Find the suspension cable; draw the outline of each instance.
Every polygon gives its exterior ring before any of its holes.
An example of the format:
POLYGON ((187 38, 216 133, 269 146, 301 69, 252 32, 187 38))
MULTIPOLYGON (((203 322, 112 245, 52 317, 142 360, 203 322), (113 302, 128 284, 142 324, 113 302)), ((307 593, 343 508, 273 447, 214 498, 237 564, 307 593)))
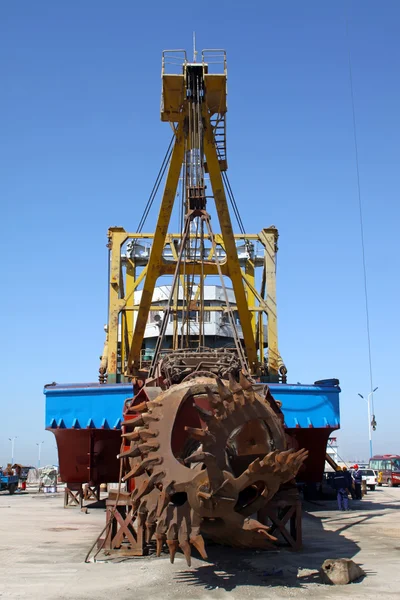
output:
POLYGON ((173 134, 169 145, 158 173, 154 184, 148 200, 137 228, 137 232, 141 233, 153 203, 170 160, 172 153, 172 148, 175 137, 175 134, 173 134))
POLYGON ((352 67, 348 26, 348 22, 346 22, 346 31, 348 47, 349 83, 350 82, 351 101, 352 111, 353 131, 355 154, 356 172, 358 196, 359 219, 362 255, 362 262, 364 286, 365 306, 366 327, 367 337, 369 368, 370 387, 372 402, 372 413, 374 413, 373 400, 373 374, 372 363, 371 342, 370 329, 369 306, 369 302, 367 280, 367 274, 365 248, 363 213, 360 178, 358 144, 356 122, 354 93, 353 84, 352 67))
MULTIPOLYGON (((245 234, 245 230, 238 207, 229 179, 228 175, 226 171, 221 171, 222 178, 234 213, 241 233, 243 235, 245 234)), ((219 159, 221 160, 221 152, 216 145, 217 154, 219 159)))
POLYGON ((227 173, 221 170, 223 180, 225 184, 230 202, 237 220, 238 224, 241 234, 245 234, 245 230, 237 204, 233 193, 227 173))

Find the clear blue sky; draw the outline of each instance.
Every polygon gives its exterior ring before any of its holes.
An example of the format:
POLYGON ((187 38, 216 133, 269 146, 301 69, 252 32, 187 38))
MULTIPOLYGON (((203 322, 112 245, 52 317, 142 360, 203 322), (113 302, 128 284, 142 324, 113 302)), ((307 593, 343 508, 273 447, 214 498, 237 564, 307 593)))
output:
MULTIPOLYGON (((170 137, 169 126, 159 121, 161 51, 166 48, 191 48, 193 29, 197 32, 198 47, 223 47, 228 51, 229 89, 228 148, 231 181, 247 231, 251 232, 274 223, 280 230, 278 289, 280 345, 292 381, 307 383, 334 376, 341 380, 342 431, 340 435, 340 454, 349 457, 367 456, 367 411, 357 392, 368 393, 369 385, 358 209, 345 24, 349 18, 369 282, 374 381, 379 388, 374 400, 378 429, 374 437, 375 451, 400 453, 398 433, 400 415, 398 383, 399 297, 399 209, 400 4, 396 1, 377 2, 259 1, 150 2, 91 0, 62 2, 20 0, 2 4, 0 11, 0 188, 2 212, 2 292, 0 464, 10 459, 10 436, 17 435, 15 458, 22 462, 36 462, 38 441, 44 440, 42 463, 56 461, 54 436, 44 431, 44 383, 96 380, 106 314, 106 234, 108 226, 119 225, 135 230, 170 137)), ((154 227, 156 211, 152 211, 148 228, 154 227)))

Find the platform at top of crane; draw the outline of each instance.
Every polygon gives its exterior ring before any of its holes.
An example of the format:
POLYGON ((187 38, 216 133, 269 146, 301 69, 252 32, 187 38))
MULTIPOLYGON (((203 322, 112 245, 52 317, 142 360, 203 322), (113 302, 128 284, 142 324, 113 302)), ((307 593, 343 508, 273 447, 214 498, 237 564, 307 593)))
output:
POLYGON ((223 115, 227 110, 227 95, 226 84, 227 80, 226 59, 226 54, 224 50, 202 50, 201 62, 188 62, 185 50, 167 50, 162 53, 162 92, 161 121, 180 122, 184 117, 183 107, 186 99, 186 78, 189 70, 200 70, 207 92, 207 105, 210 115, 218 114, 223 115), (221 72, 209 72, 214 68, 221 72))

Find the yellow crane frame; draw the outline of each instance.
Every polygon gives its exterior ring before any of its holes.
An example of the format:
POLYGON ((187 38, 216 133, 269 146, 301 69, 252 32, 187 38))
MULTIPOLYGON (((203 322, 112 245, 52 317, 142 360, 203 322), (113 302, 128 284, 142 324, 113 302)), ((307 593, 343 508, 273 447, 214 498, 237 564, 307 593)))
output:
MULTIPOLYGON (((160 306, 152 308, 153 293, 158 279, 164 275, 173 275, 178 257, 172 240, 181 238, 181 234, 169 234, 168 230, 185 154, 191 144, 187 134, 188 102, 185 93, 186 68, 191 65, 184 55, 182 72, 177 74, 166 73, 167 53, 176 51, 165 51, 163 55, 161 120, 171 122, 175 137, 156 227, 154 233, 129 233, 119 227, 110 228, 108 233, 110 253, 109 312, 107 339, 100 369, 101 374, 107 373, 108 384, 135 377, 140 369, 142 345, 150 310, 160 310, 160 306), (122 259, 124 245, 130 239, 151 241, 151 249, 148 264, 139 272, 134 260, 127 257, 122 259), (164 261, 163 254, 168 245, 174 255, 174 261, 164 261), (140 303, 135 306, 134 293, 142 283, 140 303)), ((216 130, 225 132, 226 96, 226 83, 227 77, 225 52, 212 50, 202 52, 202 67, 206 93, 202 105, 203 145, 207 171, 211 184, 221 233, 215 235, 215 242, 223 248, 226 258, 221 264, 222 274, 231 280, 236 302, 234 309, 238 311, 250 372, 255 375, 268 371, 270 379, 277 380, 285 370, 278 348, 276 293, 276 258, 278 233, 275 227, 264 229, 258 234, 234 235, 221 172, 227 169, 225 140, 219 146, 215 136, 216 130), (242 240, 260 241, 264 248, 264 258, 261 291, 256 290, 255 266, 250 258, 241 269, 236 244, 242 240), (223 56, 223 73, 211 74, 206 60, 207 52, 213 57, 223 56), (264 364, 264 327, 263 314, 267 314, 268 350, 267 365, 264 364)), ((215 275, 219 272, 211 254, 203 265, 186 262, 187 267, 196 275, 215 275)), ((209 310, 222 310, 217 307, 208 307, 209 310)), ((179 307, 173 306, 171 311, 177 311, 179 307)))

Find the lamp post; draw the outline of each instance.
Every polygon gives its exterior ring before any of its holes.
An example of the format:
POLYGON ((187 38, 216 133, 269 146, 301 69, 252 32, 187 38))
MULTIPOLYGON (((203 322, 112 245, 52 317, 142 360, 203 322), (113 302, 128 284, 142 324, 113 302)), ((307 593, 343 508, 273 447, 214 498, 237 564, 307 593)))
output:
POLYGON ((17 438, 17 436, 15 436, 11 438, 8 438, 11 443, 11 455, 12 453, 11 462, 11 466, 13 466, 14 462, 14 453, 15 441, 17 438))
POLYGON ((44 442, 45 441, 42 441, 35 444, 38 446, 38 469, 40 469, 41 453, 41 447, 44 442))
POLYGON ((377 391, 378 387, 376 387, 368 394, 367 399, 360 393, 357 394, 367 402, 368 410, 368 421, 369 443, 369 447, 370 459, 373 455, 372 444, 372 430, 376 430, 376 423, 374 414, 371 415, 372 411, 371 410, 371 398, 373 398, 373 394, 377 391))

